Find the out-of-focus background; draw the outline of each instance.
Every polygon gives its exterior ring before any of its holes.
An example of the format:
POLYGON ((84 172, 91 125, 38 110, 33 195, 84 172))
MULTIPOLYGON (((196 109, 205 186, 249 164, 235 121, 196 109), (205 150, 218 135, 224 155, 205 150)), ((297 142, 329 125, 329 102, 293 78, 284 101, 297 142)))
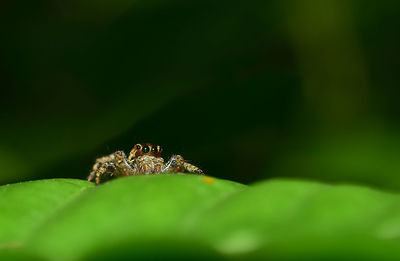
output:
POLYGON ((136 142, 151 142, 164 146, 164 157, 177 153, 199 166, 209 175, 247 183, 273 177, 295 177, 333 182, 366 184, 393 190, 400 190, 400 143, 399 98, 400 74, 399 1, 324 0, 248 1, 231 0, 205 1, 153 0, 27 1, 3 1, 0 5, 0 127, 0 184, 36 179, 57 177, 86 178, 95 158, 122 149, 128 152, 136 142))

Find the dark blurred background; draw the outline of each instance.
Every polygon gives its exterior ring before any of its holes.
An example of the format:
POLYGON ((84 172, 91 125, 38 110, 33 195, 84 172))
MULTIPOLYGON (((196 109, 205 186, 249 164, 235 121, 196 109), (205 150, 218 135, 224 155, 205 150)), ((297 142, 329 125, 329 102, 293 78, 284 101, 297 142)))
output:
POLYGON ((332 0, 319 1, 305 0, 265 1, 220 0, 216 1, 148 0, 118 0, 114 1, 92 0, 47 0, 27 1, 3 1, 0 5, 0 118, 0 184, 43 178, 65 177, 85 179, 96 157, 122 149, 128 152, 136 142, 150 142, 163 145, 165 158, 176 152, 205 170, 208 175, 248 183, 274 177, 291 177, 313 179, 331 182, 368 184, 393 190, 400 189, 399 61, 400 1, 332 0))

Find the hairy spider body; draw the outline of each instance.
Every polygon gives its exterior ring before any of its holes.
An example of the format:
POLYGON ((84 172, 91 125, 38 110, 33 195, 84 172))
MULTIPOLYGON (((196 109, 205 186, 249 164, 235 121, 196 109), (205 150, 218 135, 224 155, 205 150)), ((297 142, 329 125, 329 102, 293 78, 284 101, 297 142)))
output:
POLYGON ((112 154, 97 159, 88 177, 88 181, 92 181, 94 179, 96 184, 98 184, 113 177, 118 177, 134 175, 153 174, 184 172, 199 174, 203 174, 203 171, 197 167, 185 161, 181 155, 173 155, 165 164, 163 159, 161 156, 162 148, 148 143, 136 144, 131 151, 127 158, 123 151, 117 151, 112 154))

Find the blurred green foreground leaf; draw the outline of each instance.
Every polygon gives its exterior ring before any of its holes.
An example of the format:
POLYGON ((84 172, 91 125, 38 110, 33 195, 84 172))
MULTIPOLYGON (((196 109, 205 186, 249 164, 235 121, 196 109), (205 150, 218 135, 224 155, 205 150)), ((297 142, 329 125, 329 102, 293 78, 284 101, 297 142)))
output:
POLYGON ((229 181, 202 176, 174 174, 175 175, 140 176, 118 179, 96 187, 92 184, 83 180, 62 179, 44 180, 0 186, 0 260, 115 260, 132 259, 163 260, 167 259, 182 260, 196 259, 201 260, 254 259, 291 260, 400 260, 400 195, 383 192, 364 187, 345 185, 327 185, 314 182, 291 180, 277 180, 267 181, 248 186, 229 181))

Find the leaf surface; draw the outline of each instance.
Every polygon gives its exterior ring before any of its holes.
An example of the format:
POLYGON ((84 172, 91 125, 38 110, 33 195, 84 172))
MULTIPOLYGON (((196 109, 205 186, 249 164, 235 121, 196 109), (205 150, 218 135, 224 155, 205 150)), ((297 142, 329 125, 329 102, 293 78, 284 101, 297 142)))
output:
POLYGON ((111 181, 96 187, 89 182, 78 180, 45 180, 15 184, 0 187, 0 206, 3 211, 0 220, 1 255, 17 257, 27 255, 48 260, 105 260, 109 257, 140 259, 147 257, 157 258, 186 259, 192 255, 199 259, 220 260, 234 258, 246 260, 251 259, 292 260, 336 260, 399 260, 400 251, 400 195, 355 185, 331 185, 308 181, 292 180, 270 180, 248 186, 225 180, 195 175, 171 174, 127 177, 111 181), (3 250, 14 250, 9 253, 3 250))

